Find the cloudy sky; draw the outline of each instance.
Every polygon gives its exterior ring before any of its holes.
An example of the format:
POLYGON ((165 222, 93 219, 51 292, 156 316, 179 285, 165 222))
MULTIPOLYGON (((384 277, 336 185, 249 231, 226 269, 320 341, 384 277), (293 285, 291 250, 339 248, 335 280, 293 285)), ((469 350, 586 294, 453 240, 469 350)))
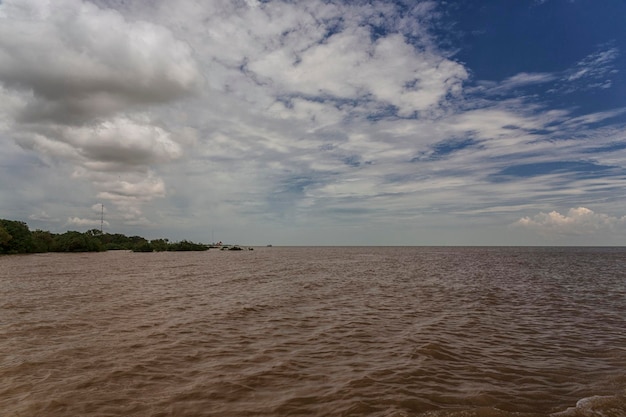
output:
POLYGON ((343 1, 331 0, 0 0, 0 218, 26 221, 31 228, 55 231, 98 229, 104 207, 104 232, 256 245, 625 245, 626 235, 626 2, 619 0, 343 1))

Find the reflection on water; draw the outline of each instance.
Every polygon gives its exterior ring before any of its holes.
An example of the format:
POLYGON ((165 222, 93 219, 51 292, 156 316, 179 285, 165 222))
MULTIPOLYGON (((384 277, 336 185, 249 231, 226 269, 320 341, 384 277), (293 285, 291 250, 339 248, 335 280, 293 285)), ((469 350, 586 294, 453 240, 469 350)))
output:
POLYGON ((6 416, 239 416, 247 415, 362 416, 626 416, 626 250, 602 248, 272 248, 241 252, 50 254, 0 257, 0 408, 6 416))

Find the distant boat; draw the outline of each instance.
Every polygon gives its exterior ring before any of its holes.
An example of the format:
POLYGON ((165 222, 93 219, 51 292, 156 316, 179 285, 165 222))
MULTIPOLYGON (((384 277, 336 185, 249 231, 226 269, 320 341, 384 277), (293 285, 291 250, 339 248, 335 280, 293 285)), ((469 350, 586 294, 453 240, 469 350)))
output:
POLYGON ((272 247, 272 244, 267 244, 269 245, 265 245, 268 247, 272 247))

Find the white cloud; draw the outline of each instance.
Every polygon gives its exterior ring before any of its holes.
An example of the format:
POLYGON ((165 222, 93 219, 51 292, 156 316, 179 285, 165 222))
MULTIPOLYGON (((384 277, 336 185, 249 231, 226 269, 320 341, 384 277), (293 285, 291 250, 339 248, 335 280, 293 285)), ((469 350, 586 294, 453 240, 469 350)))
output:
POLYGON ((195 17, 184 15, 180 17, 168 15, 161 18, 177 25, 180 19, 191 19, 206 27, 199 39, 188 22, 189 31, 185 32, 204 61, 211 66, 211 72, 206 74, 209 84, 216 89, 240 96, 250 102, 257 103, 261 100, 269 106, 279 98, 319 101, 330 101, 332 105, 354 107, 353 111, 367 113, 372 106, 384 109, 394 105, 401 116, 408 116, 417 111, 435 111, 444 104, 447 96, 460 93, 462 83, 469 77, 463 66, 447 58, 436 49, 429 36, 425 17, 432 9, 432 3, 420 3, 403 16, 396 5, 383 3, 354 5, 316 1, 291 3, 276 1, 261 4, 254 7, 235 3, 210 6, 195 17), (390 33, 376 38, 374 31, 389 24, 393 22, 390 33), (406 36, 414 36, 413 41, 420 43, 420 49, 408 42, 406 36))
POLYGON ((478 86, 473 90, 491 95, 507 95, 514 91, 519 90, 522 94, 526 88, 548 83, 547 93, 570 93, 575 91, 598 88, 605 89, 612 86, 612 78, 617 72, 615 62, 620 54, 618 47, 606 46, 585 57, 571 67, 561 71, 549 72, 520 72, 501 81, 482 80, 478 82, 478 86))
POLYGON ((38 212, 30 215, 28 217, 30 220, 48 222, 54 221, 58 221, 58 219, 54 218, 51 217, 46 211, 42 210, 38 212))
POLYGON ((577 63, 575 67, 569 73, 566 78, 570 82, 585 78, 590 79, 595 79, 607 77, 615 69, 613 64, 619 55, 619 49, 615 47, 609 47, 609 48, 597 51, 589 55, 577 63))
POLYGON ((522 72, 508 78, 499 83, 494 85, 494 87, 489 89, 489 93, 498 93, 503 94, 515 89, 551 82, 557 80, 558 76, 552 73, 532 73, 522 72))
MULTIPOLYGON (((322 43, 314 45, 300 54, 297 59, 285 55, 285 51, 281 49, 279 57, 271 54, 248 64, 249 70, 263 82, 273 83, 282 94, 332 100, 342 100, 375 101, 380 106, 396 106, 400 116, 410 116, 415 112, 436 109, 448 94, 460 93, 461 84, 468 76, 462 66, 447 59, 429 52, 419 52, 400 35, 387 36, 372 42, 370 30, 359 26, 331 36, 322 43)), ((360 103, 355 104, 357 112, 360 103)))
POLYGON ((75 148, 87 160, 86 165, 95 170, 106 169, 106 163, 135 166, 148 165, 166 162, 179 158, 182 154, 182 147, 173 141, 169 133, 160 127, 149 123, 139 123, 126 118, 115 118, 94 126, 66 127, 61 134, 61 138, 75 148))
POLYGON ((72 161, 94 171, 124 171, 137 169, 154 164, 172 161, 182 156, 182 149, 169 132, 147 120, 135 120, 125 117, 116 117, 96 124, 75 126, 69 125, 46 125, 33 127, 31 131, 17 136, 18 141, 23 147, 36 150, 47 155, 72 161))
POLYGON ((613 231, 616 229, 622 229, 626 224, 626 216, 616 217, 605 214, 595 212, 585 207, 570 208, 566 214, 562 214, 556 211, 545 213, 542 212, 532 217, 524 217, 518 220, 514 225, 533 230, 545 235, 581 235, 592 234, 600 232, 613 231))
POLYGON ((67 226, 88 227, 94 227, 98 226, 98 227, 102 224, 108 227, 109 225, 108 221, 103 221, 102 223, 100 219, 90 219, 75 217, 68 217, 66 224, 67 226))
POLYGON ((618 72, 616 62, 620 54, 619 48, 612 46, 603 45, 603 48, 583 58, 572 67, 566 70, 561 77, 560 82, 554 90, 569 93, 582 90, 601 89, 609 89, 613 84, 613 80, 618 72))
POLYGON ((181 0, 174 7, 168 1, 76 0, 13 0, 0 3, 0 141, 13 140, 10 154, 0 153, 0 166, 11 180, 0 183, 2 196, 17 192, 54 218, 90 219, 89 207, 104 203, 110 225, 169 228, 190 239, 210 224, 244 230, 258 223, 279 231, 314 224, 375 224, 424 224, 434 218, 443 226, 494 216, 501 227, 528 212, 553 207, 576 207, 592 201, 617 201, 614 191, 624 186, 620 169, 624 164, 622 112, 608 109, 585 114, 574 108, 548 108, 541 95, 527 96, 527 92, 560 88, 583 81, 604 82, 611 73, 589 78, 591 68, 608 68, 615 63, 617 50, 591 56, 570 70, 546 72, 541 68, 519 72, 499 82, 474 82, 469 68, 439 46, 438 2, 423 2, 263 1, 181 0), (610 166, 610 175, 601 178, 567 170, 503 176, 502 171, 520 164, 544 164, 558 160, 610 166), (613 126, 600 131, 597 125, 609 123, 613 126))

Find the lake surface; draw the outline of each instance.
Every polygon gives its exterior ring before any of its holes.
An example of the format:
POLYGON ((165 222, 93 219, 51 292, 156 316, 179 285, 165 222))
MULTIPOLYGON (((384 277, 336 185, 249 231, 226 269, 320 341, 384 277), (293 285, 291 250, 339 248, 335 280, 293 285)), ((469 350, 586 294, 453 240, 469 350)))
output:
POLYGON ((116 251, 86 254, 46 254, 0 256, 0 416, 56 416, 423 416, 427 417, 626 416, 626 248, 495 248, 361 247, 339 248, 266 247, 243 252, 135 253, 116 251))

